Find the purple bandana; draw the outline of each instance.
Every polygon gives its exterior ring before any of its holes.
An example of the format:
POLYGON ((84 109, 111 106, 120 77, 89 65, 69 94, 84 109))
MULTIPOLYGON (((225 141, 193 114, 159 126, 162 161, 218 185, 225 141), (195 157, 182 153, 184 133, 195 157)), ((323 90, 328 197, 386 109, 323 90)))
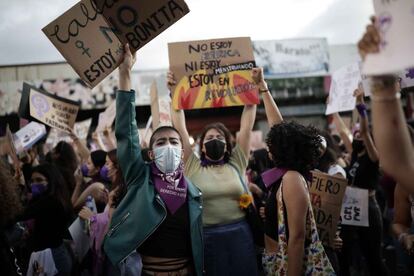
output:
POLYGON ((186 202, 187 192, 187 183, 183 175, 183 164, 180 164, 179 168, 175 172, 166 174, 160 171, 153 162, 151 165, 151 170, 153 178, 155 188, 160 196, 163 200, 167 207, 170 213, 173 214, 186 202))
POLYGON ((277 167, 270 169, 261 174, 263 182, 268 189, 281 178, 283 177, 288 170, 289 169, 283 168, 275 168, 277 167))
POLYGON ((201 160, 201 165, 202 167, 206 167, 214 165, 223 165, 227 162, 224 161, 224 157, 222 160, 216 161, 208 160, 207 158, 203 157, 199 160, 201 160))

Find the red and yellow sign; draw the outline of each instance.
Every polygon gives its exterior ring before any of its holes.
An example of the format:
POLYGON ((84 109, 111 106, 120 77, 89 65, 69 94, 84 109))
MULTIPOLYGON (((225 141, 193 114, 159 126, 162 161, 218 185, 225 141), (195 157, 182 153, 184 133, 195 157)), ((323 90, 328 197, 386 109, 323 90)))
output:
POLYGON ((211 108, 255 104, 259 103, 257 88, 251 77, 251 69, 255 67, 253 52, 250 38, 229 38, 223 39, 170 43, 169 48, 170 69, 174 74, 178 84, 174 88, 172 101, 174 109, 188 109, 211 108))

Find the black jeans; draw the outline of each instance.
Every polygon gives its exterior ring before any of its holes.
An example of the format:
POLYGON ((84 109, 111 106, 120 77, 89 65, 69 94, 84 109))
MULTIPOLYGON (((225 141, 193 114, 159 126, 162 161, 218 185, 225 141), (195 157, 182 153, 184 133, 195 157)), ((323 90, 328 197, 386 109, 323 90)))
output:
POLYGON ((364 258, 370 276, 385 275, 389 275, 388 269, 383 261, 381 242, 382 244, 383 223, 380 209, 375 197, 369 196, 369 227, 359 227, 342 225, 341 237, 343 241, 343 246, 341 254, 339 254, 339 259, 341 270, 340 275, 348 276, 350 273, 349 269, 355 259, 360 259, 359 256, 355 256, 355 251, 359 251, 364 258), (356 248, 360 250, 352 250, 356 248))

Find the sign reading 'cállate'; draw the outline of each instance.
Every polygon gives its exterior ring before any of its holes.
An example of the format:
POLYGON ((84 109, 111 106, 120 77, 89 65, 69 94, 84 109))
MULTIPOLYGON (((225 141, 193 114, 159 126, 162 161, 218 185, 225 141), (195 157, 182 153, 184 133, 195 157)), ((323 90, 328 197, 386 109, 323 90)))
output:
POLYGON ((184 0, 155 0, 147 1, 125 0, 81 0, 62 15, 42 29, 46 35, 87 85, 92 88, 95 86, 119 66, 123 55, 123 45, 129 43, 132 53, 138 50, 189 12, 188 8, 184 0))

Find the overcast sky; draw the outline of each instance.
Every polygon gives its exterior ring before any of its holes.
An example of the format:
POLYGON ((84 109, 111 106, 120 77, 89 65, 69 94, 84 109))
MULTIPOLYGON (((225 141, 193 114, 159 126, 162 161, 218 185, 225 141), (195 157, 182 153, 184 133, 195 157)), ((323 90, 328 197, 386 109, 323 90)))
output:
MULTIPOLYGON (((168 67, 167 42, 227 37, 249 36, 254 40, 265 40, 304 37, 326 37, 330 44, 356 43, 362 34, 370 16, 373 12, 372 1, 367 0, 223 0, 186 0, 191 12, 170 28, 145 46, 138 53, 138 61, 135 69, 155 69, 168 67)), ((77 2, 76 0, 0 0, 0 65, 51 62, 64 61, 63 58, 41 31, 43 27, 60 15, 77 2)))

